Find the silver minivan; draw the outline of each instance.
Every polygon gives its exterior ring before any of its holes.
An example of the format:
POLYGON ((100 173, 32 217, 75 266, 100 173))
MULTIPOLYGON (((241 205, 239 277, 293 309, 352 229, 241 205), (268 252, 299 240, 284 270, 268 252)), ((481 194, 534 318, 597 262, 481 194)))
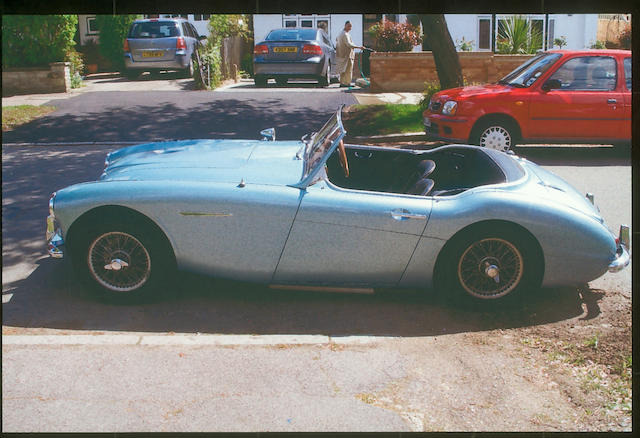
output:
POLYGON ((151 19, 137 20, 133 22, 124 43, 125 75, 130 78, 135 78, 145 71, 176 70, 181 71, 184 77, 192 77, 194 70, 194 52, 202 39, 207 37, 199 35, 194 25, 185 19, 161 18, 151 19))

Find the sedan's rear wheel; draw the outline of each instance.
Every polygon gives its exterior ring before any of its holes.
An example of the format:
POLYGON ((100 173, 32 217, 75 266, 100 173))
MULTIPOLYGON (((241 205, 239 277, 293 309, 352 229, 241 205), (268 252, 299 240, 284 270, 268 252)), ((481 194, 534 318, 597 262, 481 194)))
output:
POLYGON ((134 302, 143 298, 148 298, 158 292, 159 286, 163 284, 175 267, 166 238, 157 231, 148 229, 141 224, 135 225, 116 222, 110 222, 85 231, 77 248, 73 254, 74 265, 82 280, 101 297, 117 302, 134 302))
POLYGON ((327 65, 326 73, 319 78, 318 85, 321 87, 326 87, 329 85, 330 81, 331 70, 331 66, 330 61, 327 65))

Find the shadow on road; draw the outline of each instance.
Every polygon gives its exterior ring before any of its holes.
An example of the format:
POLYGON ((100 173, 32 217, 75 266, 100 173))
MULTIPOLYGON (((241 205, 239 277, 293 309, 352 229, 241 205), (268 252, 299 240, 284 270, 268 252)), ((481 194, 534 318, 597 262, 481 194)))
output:
POLYGON ((179 274, 178 289, 164 292, 167 296, 158 301, 142 305, 122 306, 105 304, 87 296, 59 260, 42 259, 37 269, 26 279, 7 286, 4 292, 13 294, 9 303, 3 304, 3 322, 4 326, 96 331, 125 331, 224 334, 320 334, 332 336, 357 335, 390 336, 429 336, 530 326, 568 319, 583 314, 582 304, 589 299, 592 314, 598 298, 591 299, 588 289, 544 289, 519 303, 508 306, 498 306, 492 311, 453 305, 439 294, 422 291, 389 290, 371 295, 341 294, 274 290, 258 285, 211 279, 190 274, 179 274))
POLYGON ((559 166, 624 166, 631 165, 631 151, 630 147, 623 147, 615 148, 612 146, 603 146, 577 147, 569 145, 555 146, 526 146, 517 146, 513 151, 518 155, 524 157, 540 165, 559 166))

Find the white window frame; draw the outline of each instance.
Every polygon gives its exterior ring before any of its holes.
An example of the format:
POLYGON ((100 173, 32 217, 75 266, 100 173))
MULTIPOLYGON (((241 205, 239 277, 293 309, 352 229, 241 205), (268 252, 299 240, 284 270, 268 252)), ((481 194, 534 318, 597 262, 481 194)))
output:
POLYGON ((91 31, 90 21, 91 21, 95 22, 96 18, 95 16, 90 16, 92 17, 86 17, 86 35, 97 35, 100 33, 97 30, 91 31))
POLYGON ((305 21, 310 20, 312 21, 312 27, 305 27, 308 29, 317 29, 318 21, 327 21, 327 34, 329 35, 329 39, 331 42, 331 16, 328 14, 282 14, 282 28, 286 27, 286 23, 289 21, 296 21, 296 27, 300 28, 303 20, 305 21))

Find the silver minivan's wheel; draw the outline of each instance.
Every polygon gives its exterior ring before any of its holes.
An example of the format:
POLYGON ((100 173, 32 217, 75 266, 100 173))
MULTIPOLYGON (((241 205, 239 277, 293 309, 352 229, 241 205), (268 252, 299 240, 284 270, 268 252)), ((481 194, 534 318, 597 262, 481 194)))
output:
POLYGON ((188 66, 182 72, 182 77, 185 78, 192 78, 194 74, 194 63, 193 58, 190 58, 188 66))
POLYGON ((472 135, 472 143, 473 143, 479 146, 501 151, 508 151, 516 144, 516 140, 514 136, 515 131, 511 124, 501 121, 492 121, 488 122, 485 122, 473 129, 475 135, 472 135))

